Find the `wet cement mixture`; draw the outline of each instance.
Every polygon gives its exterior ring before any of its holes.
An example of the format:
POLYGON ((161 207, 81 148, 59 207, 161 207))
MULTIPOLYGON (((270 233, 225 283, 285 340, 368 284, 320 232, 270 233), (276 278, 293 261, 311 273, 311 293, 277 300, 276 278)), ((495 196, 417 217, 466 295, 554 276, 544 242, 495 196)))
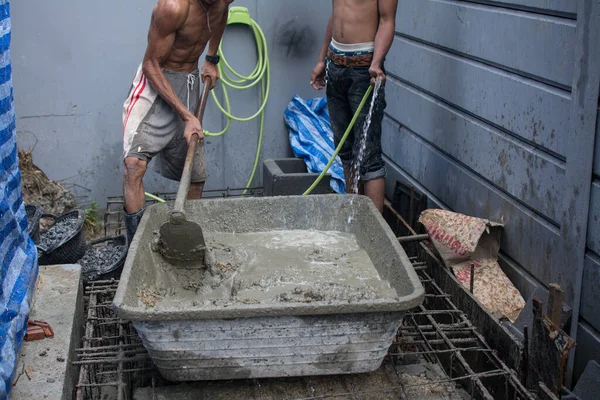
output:
POLYGON ((206 234, 207 251, 205 265, 187 268, 179 268, 164 264, 158 253, 154 254, 155 260, 162 270, 154 284, 141 288, 138 294, 141 304, 151 307, 158 306, 167 308, 173 305, 181 306, 224 305, 235 303, 249 304, 289 302, 344 301, 353 302, 365 300, 397 298, 397 294, 387 281, 382 280, 365 250, 359 247, 353 234, 331 231, 296 230, 247 233, 218 233, 206 234))
POLYGON ((44 248, 48 248, 60 242, 69 235, 77 228, 78 220, 71 218, 67 218, 62 220, 55 223, 50 227, 47 231, 41 232, 39 245, 44 248))
POLYGON ((98 271, 105 271, 120 260, 125 250, 125 246, 112 243, 108 243, 104 246, 92 247, 88 249, 82 259, 78 262, 81 266, 83 272, 98 271))

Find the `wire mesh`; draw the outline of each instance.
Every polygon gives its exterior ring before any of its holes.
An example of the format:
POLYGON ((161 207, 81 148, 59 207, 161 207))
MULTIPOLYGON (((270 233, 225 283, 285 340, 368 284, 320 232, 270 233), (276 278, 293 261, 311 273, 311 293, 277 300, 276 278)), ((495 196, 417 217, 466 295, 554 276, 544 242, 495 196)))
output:
POLYGON ((135 388, 157 377, 147 352, 131 323, 118 318, 113 311, 112 303, 118 284, 116 280, 94 282, 85 287, 84 296, 85 329, 80 348, 76 349, 75 365, 79 366, 79 377, 76 389, 76 400, 82 400, 86 399, 93 400, 107 399, 130 400, 135 388))

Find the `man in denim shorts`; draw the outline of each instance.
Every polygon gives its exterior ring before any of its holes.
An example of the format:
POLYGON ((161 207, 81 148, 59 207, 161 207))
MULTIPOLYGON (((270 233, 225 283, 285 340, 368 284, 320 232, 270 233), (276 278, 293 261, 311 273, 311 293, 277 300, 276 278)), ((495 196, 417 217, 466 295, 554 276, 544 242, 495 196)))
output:
MULTIPOLYGON (((332 0, 333 11, 328 24, 324 42, 317 64, 312 72, 310 84, 317 90, 321 90, 325 86, 332 129, 334 134, 334 142, 337 147, 369 86, 374 85, 377 78, 382 84, 376 100, 369 130, 366 139, 362 162, 358 166, 359 192, 368 196, 381 212, 384 204, 386 171, 382 157, 381 138, 381 126, 386 105, 385 96, 385 80, 384 59, 392 44, 395 28, 395 18, 398 0, 332 0)), ((342 147, 339 155, 343 165, 348 194, 354 192, 354 171, 361 145, 360 140, 363 134, 363 127, 370 108, 370 99, 362 110, 355 126, 342 147)))

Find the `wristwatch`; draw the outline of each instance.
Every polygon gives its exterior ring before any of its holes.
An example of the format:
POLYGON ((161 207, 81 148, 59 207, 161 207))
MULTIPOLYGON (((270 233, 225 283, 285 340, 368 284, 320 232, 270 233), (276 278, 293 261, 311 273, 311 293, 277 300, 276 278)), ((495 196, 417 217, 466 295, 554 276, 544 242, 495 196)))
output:
POLYGON ((205 59, 209 62, 215 64, 215 65, 219 63, 220 59, 220 57, 219 55, 209 56, 211 55, 206 55, 205 59))

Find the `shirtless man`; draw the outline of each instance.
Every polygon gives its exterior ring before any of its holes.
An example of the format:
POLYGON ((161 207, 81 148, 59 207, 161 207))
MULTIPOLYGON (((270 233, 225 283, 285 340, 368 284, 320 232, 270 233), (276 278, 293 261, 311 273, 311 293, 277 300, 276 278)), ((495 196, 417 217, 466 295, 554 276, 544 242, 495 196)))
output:
POLYGON ((204 155, 203 129, 200 122, 195 116, 200 96, 200 78, 212 91, 219 77, 216 65, 219 61, 217 53, 227 22, 229 6, 234 0, 159 0, 153 10, 148 36, 148 43, 143 61, 139 66, 128 96, 123 106, 124 207, 125 211, 127 235, 130 243, 136 231, 144 210, 145 199, 143 181, 147 166, 151 159, 158 155, 156 170, 166 178, 179 181, 181 176, 189 142, 195 133, 199 136, 188 199, 200 199, 206 178, 204 155), (207 56, 200 73, 198 69, 200 56, 208 43, 207 56))
MULTIPOLYGON (((385 84, 384 59, 390 49, 394 36, 396 11, 399 0, 332 0, 333 11, 328 23, 324 41, 317 64, 313 69, 310 82, 314 89, 319 90, 326 86, 326 92, 335 145, 338 145, 361 101, 369 85, 373 85, 378 77, 385 84)), ((384 204, 386 170, 382 159, 381 138, 381 125, 386 104, 384 85, 381 86, 367 138, 363 161, 359 168, 361 194, 366 194, 381 212, 384 204)), ((363 109, 353 131, 348 137, 339 154, 344 170, 347 192, 353 193, 352 165, 358 153, 359 139, 362 135, 364 121, 369 109, 368 104, 363 109)))

